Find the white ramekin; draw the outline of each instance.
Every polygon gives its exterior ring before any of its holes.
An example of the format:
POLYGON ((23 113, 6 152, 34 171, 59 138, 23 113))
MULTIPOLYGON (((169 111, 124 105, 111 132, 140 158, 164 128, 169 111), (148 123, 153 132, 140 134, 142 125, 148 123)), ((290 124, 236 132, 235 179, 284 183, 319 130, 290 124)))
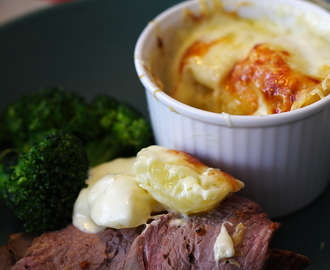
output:
MULTIPOLYGON (((162 54, 171 43, 173 29, 181 26, 184 22, 184 10, 188 9, 195 13, 200 11, 200 1, 194 0, 180 3, 163 12, 150 22, 142 32, 135 47, 134 58, 137 73, 146 90, 146 95, 150 117, 153 127, 156 143, 166 147, 185 151, 198 157, 208 165, 219 168, 224 171, 245 182, 245 188, 239 193, 258 202, 272 218, 289 214, 300 209, 309 204, 319 196, 327 185, 330 175, 330 96, 306 107, 293 111, 274 115, 258 116, 240 116, 213 113, 194 108, 177 101, 162 91, 158 78, 159 73, 164 66, 162 54)), ((296 0, 275 0, 271 1, 259 0, 231 0, 223 2, 229 9, 238 6, 240 16, 254 18, 266 16, 280 23, 292 24, 294 28, 296 19, 312 25, 324 32, 324 36, 330 38, 330 14, 317 6, 308 2, 296 0), (251 2, 251 5, 239 5, 240 2, 251 2)))

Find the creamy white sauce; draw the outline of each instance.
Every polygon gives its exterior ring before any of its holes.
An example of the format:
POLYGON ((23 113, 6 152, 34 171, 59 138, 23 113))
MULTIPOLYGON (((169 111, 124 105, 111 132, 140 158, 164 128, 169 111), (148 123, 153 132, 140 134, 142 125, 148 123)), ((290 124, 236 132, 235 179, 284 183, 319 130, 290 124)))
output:
POLYGON ((73 218, 73 224, 78 228, 83 231, 91 233, 96 233, 101 231, 108 227, 114 228, 124 226, 134 227, 144 223, 150 216, 151 211, 150 209, 156 203, 146 193, 144 190, 138 187, 134 179, 134 174, 132 170, 132 166, 135 161, 135 158, 119 158, 91 169, 89 178, 86 182, 88 183, 88 188, 82 189, 74 205, 73 218), (117 181, 119 179, 122 181, 117 181))
POLYGON ((235 250, 233 241, 227 230, 225 226, 226 222, 221 225, 221 230, 215 242, 214 247, 214 257, 216 262, 217 262, 223 259, 232 258, 235 254, 235 250))
POLYGON ((181 227, 186 225, 187 221, 184 219, 176 218, 178 219, 174 219, 170 220, 170 225, 172 226, 181 227))
POLYGON ((113 174, 124 173, 131 175, 135 175, 132 169, 132 165, 133 165, 136 159, 136 157, 132 157, 130 158, 118 158, 113 160, 109 162, 103 163, 91 169, 89 178, 87 179, 87 183, 88 185, 92 185, 98 180, 104 176, 109 174, 113 174))
POLYGON ((96 182, 89 191, 87 196, 87 200, 90 210, 90 215, 93 222, 99 226, 119 229, 126 228, 132 228, 146 223, 148 219, 150 219, 153 208, 156 203, 150 195, 143 189, 139 187, 135 177, 127 174, 115 174, 113 175, 107 175, 96 182))
POLYGON ((87 197, 89 190, 90 189, 86 188, 81 190, 79 195, 75 203, 74 208, 72 219, 73 225, 82 231, 90 233, 97 233, 104 230, 105 228, 106 227, 99 226, 91 219, 90 214, 90 210, 89 206, 87 202, 87 197))

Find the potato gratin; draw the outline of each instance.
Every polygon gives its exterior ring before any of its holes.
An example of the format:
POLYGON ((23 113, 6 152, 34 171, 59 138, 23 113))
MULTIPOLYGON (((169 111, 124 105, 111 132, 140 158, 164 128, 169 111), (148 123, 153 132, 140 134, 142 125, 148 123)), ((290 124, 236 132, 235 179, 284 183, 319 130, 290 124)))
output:
POLYGON ((245 186, 242 182, 219 170, 206 166, 194 157, 184 152, 172 150, 159 146, 149 146, 138 153, 136 158, 117 159, 91 169, 91 175, 87 182, 89 186, 81 191, 74 206, 73 223, 76 227, 85 232, 96 233, 108 227, 119 229, 136 227, 146 223, 151 218, 152 214, 162 211, 175 212, 185 216, 190 214, 207 212, 212 210, 216 207, 231 193, 238 191, 245 186))
POLYGON ((306 106, 320 99, 329 94, 328 82, 330 71, 330 44, 312 29, 302 26, 293 31, 285 27, 266 20, 252 20, 241 18, 234 13, 220 12, 221 7, 216 6, 213 11, 209 11, 199 17, 188 12, 187 17, 188 24, 186 28, 179 29, 175 38, 176 42, 170 55, 171 68, 165 83, 165 89, 172 97, 191 106, 210 111, 220 113, 224 112, 235 115, 261 115, 285 112, 306 106))
POLYGON ((152 146, 143 149, 137 154, 137 158, 133 166, 133 170, 136 174, 136 178, 142 188, 148 191, 151 196, 163 205, 166 210, 175 212, 187 215, 191 214, 211 211, 230 193, 239 191, 243 187, 243 183, 224 172, 207 166, 193 156, 181 151, 171 150, 164 147, 156 146, 152 146))

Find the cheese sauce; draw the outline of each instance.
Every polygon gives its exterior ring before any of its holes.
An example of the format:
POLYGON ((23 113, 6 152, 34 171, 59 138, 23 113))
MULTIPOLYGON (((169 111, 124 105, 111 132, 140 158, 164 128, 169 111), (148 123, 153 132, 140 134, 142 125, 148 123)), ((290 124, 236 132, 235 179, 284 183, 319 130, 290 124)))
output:
POLYGON ((225 221, 221 226, 221 230, 214 244, 214 257, 216 262, 220 261, 220 260, 234 257, 235 253, 234 243, 231 237, 228 232, 227 228, 225 226, 225 221))
POLYGON ((159 207, 158 203, 144 190, 137 185, 132 168, 135 158, 121 158, 98 166, 90 170, 90 177, 87 181, 89 186, 81 191, 74 205, 73 218, 73 224, 78 228, 83 231, 91 233, 96 233, 102 231, 107 227, 118 228, 116 229, 135 227, 145 223, 150 217, 151 212, 159 207))

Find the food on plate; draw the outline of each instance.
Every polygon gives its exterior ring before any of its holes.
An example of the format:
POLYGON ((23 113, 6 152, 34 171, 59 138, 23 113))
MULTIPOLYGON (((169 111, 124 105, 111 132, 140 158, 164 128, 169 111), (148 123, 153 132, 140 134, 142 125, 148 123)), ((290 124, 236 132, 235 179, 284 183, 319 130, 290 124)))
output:
POLYGON ((291 23, 283 24, 276 23, 265 18, 257 19, 241 18, 236 11, 225 11, 220 1, 212 1, 209 7, 203 6, 200 16, 186 11, 186 25, 176 31, 174 41, 168 49, 168 73, 163 81, 166 92, 176 99, 191 106, 218 113, 226 113, 236 115, 264 115, 285 112, 300 108, 315 102, 328 95, 330 91, 329 85, 330 71, 330 43, 328 38, 315 28, 313 23, 307 22, 302 19, 292 28, 291 23))
MULTIPOLYGON (((146 226, 142 225, 138 227, 118 230, 109 228, 94 234, 83 232, 71 224, 61 230, 45 233, 35 239, 25 252, 25 256, 16 262, 12 270, 28 269, 32 270, 59 269, 148 269, 152 270, 159 269, 247 269, 251 270, 266 269, 271 270, 288 269, 295 270, 304 269, 310 261, 306 257, 292 252, 273 249, 271 245, 271 241, 280 224, 271 221, 263 210, 254 202, 234 194, 229 196, 213 211, 207 215, 193 215, 186 217, 172 213, 165 214, 158 217, 146 226), (217 259, 214 249, 214 245, 224 226, 234 245, 235 255, 230 258, 217 259)), ((21 234, 19 238, 12 235, 8 245, 9 250, 14 246, 21 246, 14 241, 23 241, 21 234)))
POLYGON ((258 204, 248 199, 232 194, 245 186, 242 182, 216 169, 210 168, 189 154, 159 146, 152 145, 139 151, 135 158, 119 158, 92 168, 86 183, 89 187, 82 189, 75 203, 73 215, 73 224, 69 224, 63 229, 46 232, 31 240, 31 234, 24 233, 11 235, 6 248, 2 250, 2 256, 6 257, 7 262, 13 260, 12 270, 27 269, 138 269, 249 269, 253 270, 264 269, 303 269, 310 263, 308 258, 293 252, 274 250, 271 246, 271 241, 280 224, 273 222, 258 204), (189 204, 185 201, 197 200, 200 207, 193 203, 189 204), (184 189, 185 185, 192 187, 193 192, 189 189, 184 189))
POLYGON ((217 207, 228 195, 243 188, 244 184, 240 181, 218 169, 210 168, 194 157, 184 152, 172 150, 161 146, 153 145, 139 151, 136 158, 118 159, 108 163, 110 167, 102 177, 98 170, 103 168, 95 168, 90 172, 91 178, 87 180, 88 188, 81 190, 74 207, 73 224, 83 231, 96 233, 110 227, 118 229, 134 227, 144 224, 152 218, 152 214, 164 211, 179 213, 185 216, 196 213, 206 213, 217 207), (98 174, 100 178, 96 180, 94 174, 98 174), (119 168, 114 167, 113 162, 117 164, 119 168))
POLYGON ((215 208, 218 204, 230 194, 238 191, 244 187, 243 183, 219 169, 209 167, 194 157, 182 151, 178 151, 159 146, 150 146, 139 151, 135 162, 133 165, 133 170, 136 175, 137 182, 144 189, 156 200, 162 204, 166 210, 187 215, 197 213, 208 212, 215 208))
POLYGON ((25 231, 40 233, 46 231, 59 229, 65 227, 71 220, 73 205, 81 189, 87 186, 86 181, 89 169, 89 165, 85 149, 80 139, 70 134, 62 132, 58 132, 47 136, 44 140, 39 143, 34 145, 27 153, 20 155, 17 165, 14 168, 8 181, 6 181, 4 198, 18 219, 23 221, 25 231))

